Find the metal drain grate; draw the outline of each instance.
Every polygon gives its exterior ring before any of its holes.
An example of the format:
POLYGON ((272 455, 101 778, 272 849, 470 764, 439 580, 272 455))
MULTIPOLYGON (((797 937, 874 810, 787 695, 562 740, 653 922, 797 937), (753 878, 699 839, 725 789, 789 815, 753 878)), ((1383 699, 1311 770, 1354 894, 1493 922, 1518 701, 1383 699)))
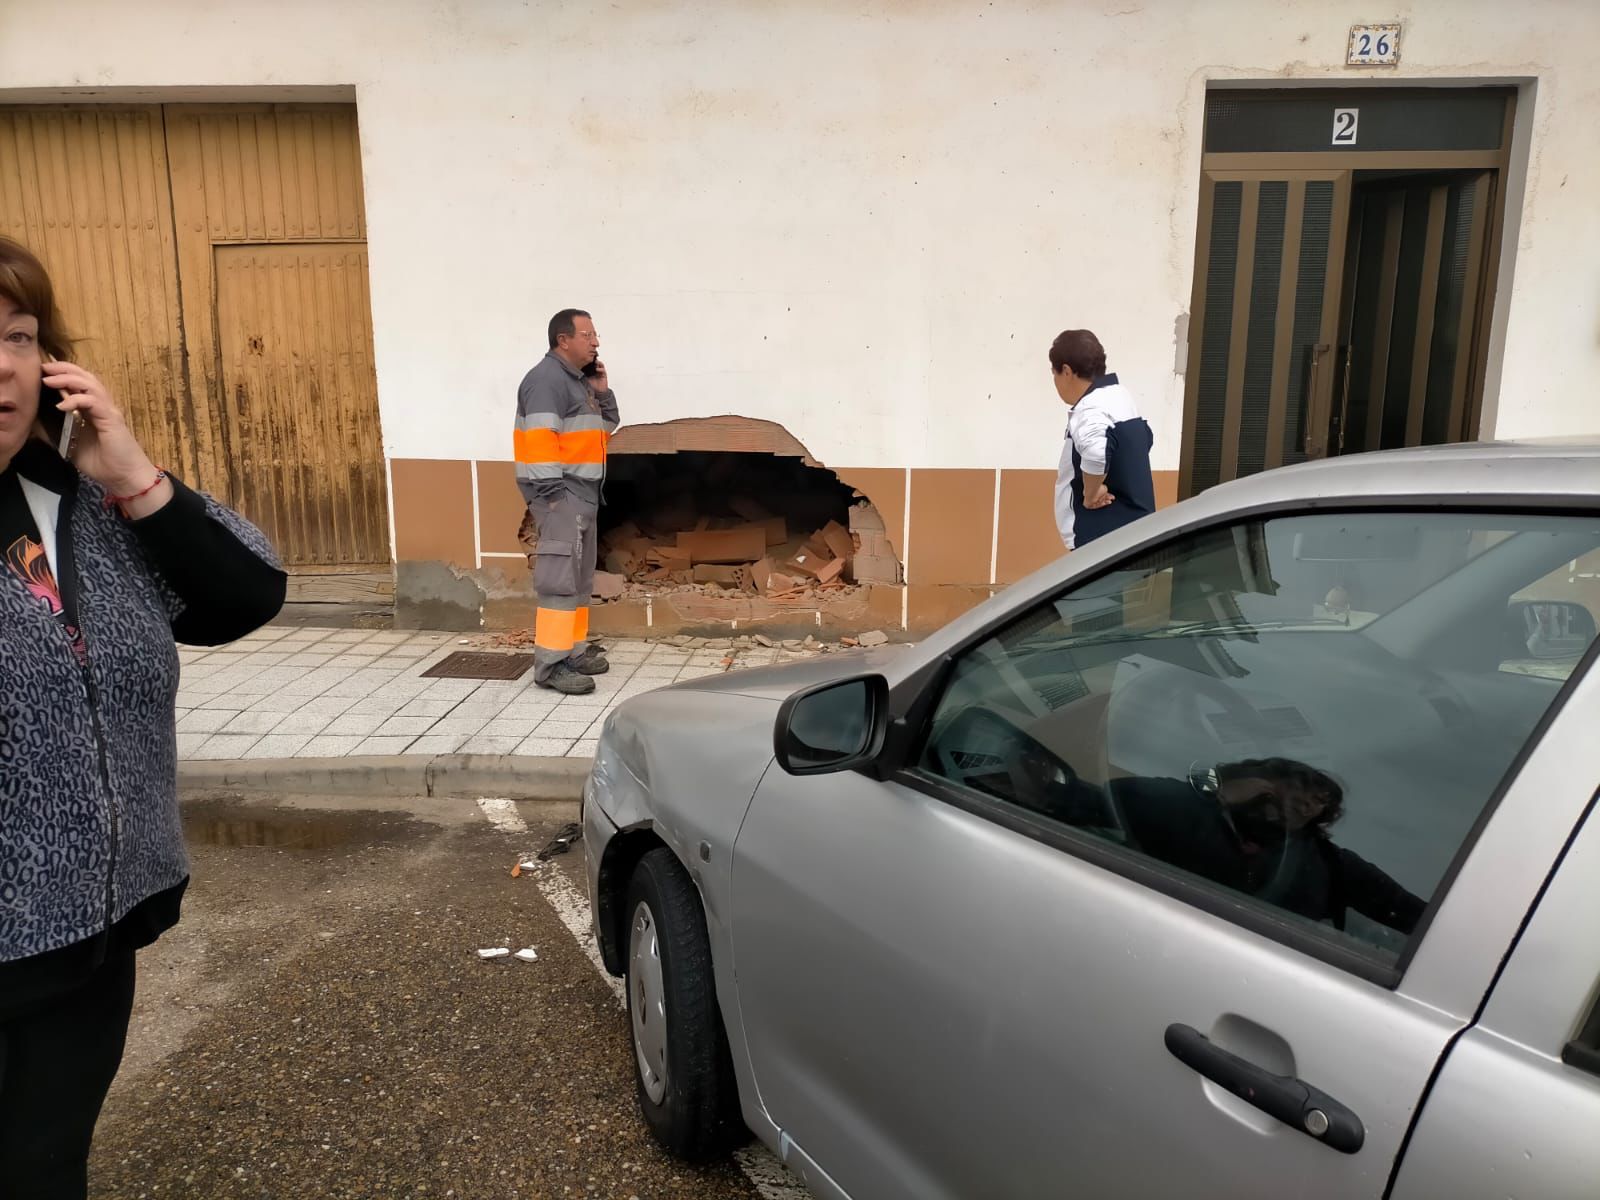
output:
POLYGON ((423 677, 438 678, 493 680, 517 680, 534 664, 535 659, 533 654, 511 654, 484 652, 454 652, 421 674, 423 677))

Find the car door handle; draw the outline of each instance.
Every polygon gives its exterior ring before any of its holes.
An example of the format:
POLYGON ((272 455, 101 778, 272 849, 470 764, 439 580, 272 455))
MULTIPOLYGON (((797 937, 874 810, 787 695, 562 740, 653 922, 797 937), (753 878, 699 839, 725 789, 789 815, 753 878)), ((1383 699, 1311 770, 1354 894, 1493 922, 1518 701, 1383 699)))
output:
POLYGON ((1342 1153, 1355 1154, 1364 1144, 1364 1126, 1356 1114, 1325 1093, 1299 1079, 1274 1074, 1213 1044, 1208 1038, 1190 1026, 1175 1022, 1167 1027, 1164 1040, 1168 1051, 1189 1067, 1247 1103, 1342 1153))

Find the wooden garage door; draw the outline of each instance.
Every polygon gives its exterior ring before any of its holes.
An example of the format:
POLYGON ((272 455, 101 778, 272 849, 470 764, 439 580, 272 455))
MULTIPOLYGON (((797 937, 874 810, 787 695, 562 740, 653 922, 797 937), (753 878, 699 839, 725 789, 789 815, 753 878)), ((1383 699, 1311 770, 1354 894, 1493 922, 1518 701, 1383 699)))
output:
POLYGON ((237 467, 240 503, 280 547, 292 548, 298 563, 324 565, 376 563, 387 558, 385 487, 372 364, 365 246, 358 244, 223 245, 216 248, 217 316, 226 419, 234 444, 250 448, 237 467))
POLYGON ((390 567, 388 524, 368 300, 364 208, 355 109, 348 105, 0 107, 0 229, 33 247, 53 273, 68 321, 82 338, 77 357, 109 381, 151 457, 232 504, 271 533, 286 564, 299 573, 344 573, 390 567))
POLYGON ((195 383, 215 399, 219 430, 228 448, 235 505, 272 533, 285 562, 301 572, 356 570, 390 564, 388 525, 368 297, 364 205, 355 109, 351 105, 168 106, 165 111, 178 255, 187 313, 193 313, 190 351, 195 383))
POLYGON ((30 247, 49 268, 69 331, 79 339, 74 356, 108 383, 150 456, 200 486, 228 495, 229 479, 216 456, 210 426, 187 409, 177 270, 164 134, 160 108, 57 108, 0 108, 0 231, 30 247))

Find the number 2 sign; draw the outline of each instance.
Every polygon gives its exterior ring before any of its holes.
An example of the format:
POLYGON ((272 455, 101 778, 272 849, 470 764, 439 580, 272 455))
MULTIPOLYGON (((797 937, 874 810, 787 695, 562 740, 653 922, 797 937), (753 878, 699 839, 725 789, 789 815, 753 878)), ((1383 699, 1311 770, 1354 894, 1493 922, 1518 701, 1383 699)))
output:
POLYGON ((1359 109, 1353 108, 1336 108, 1334 112, 1333 128, 1331 141, 1333 146, 1352 146, 1357 145, 1359 109))
POLYGON ((1355 25, 1351 27, 1347 49, 1347 65, 1361 67, 1397 65, 1399 61, 1401 30, 1400 23, 1370 25, 1355 25))

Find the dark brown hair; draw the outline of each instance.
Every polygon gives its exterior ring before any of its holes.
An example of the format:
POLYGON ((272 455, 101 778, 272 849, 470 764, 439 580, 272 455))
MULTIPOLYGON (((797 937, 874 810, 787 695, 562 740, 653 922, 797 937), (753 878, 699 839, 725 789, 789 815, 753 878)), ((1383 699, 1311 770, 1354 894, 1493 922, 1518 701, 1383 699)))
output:
POLYGON ((1344 792, 1339 782, 1331 775, 1299 761, 1275 757, 1216 765, 1217 777, 1224 782, 1241 778, 1257 778, 1298 788, 1318 800, 1323 807, 1312 823, 1318 830, 1324 830, 1343 815, 1344 792))
POLYGON ((1058 335, 1051 347, 1049 357, 1053 373, 1058 374, 1065 368, 1078 377, 1092 380, 1106 373, 1106 357, 1102 346, 1096 335, 1087 330, 1067 330, 1058 335))
POLYGON ((575 319, 579 317, 589 318, 591 314, 584 310, 569 308, 556 313, 549 322, 547 331, 549 348, 555 349, 560 336, 574 336, 576 331, 575 326, 575 319))
POLYGON ((38 341, 44 352, 54 359, 67 359, 74 341, 66 331, 55 302, 53 287, 47 272, 37 257, 25 246, 11 238, 0 236, 0 294, 6 297, 22 312, 35 318, 39 327, 38 341))

